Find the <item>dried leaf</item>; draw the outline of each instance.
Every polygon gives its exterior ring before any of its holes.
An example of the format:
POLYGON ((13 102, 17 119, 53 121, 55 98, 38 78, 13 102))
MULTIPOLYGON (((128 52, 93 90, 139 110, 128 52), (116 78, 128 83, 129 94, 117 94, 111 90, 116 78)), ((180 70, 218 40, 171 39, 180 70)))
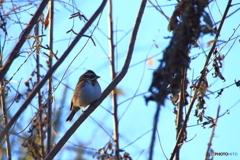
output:
POLYGON ((212 40, 208 42, 207 43, 207 47, 208 47, 213 43, 217 41, 217 42, 221 42, 225 43, 227 41, 221 40, 212 40))
POLYGON ((155 59, 151 58, 147 60, 147 64, 150 66, 152 66, 154 64, 154 60, 155 59))
POLYGON ((115 94, 118 95, 124 95, 124 94, 121 89, 119 89, 115 88, 114 91, 115 94))
POLYGON ((197 88, 198 95, 201 95, 199 96, 204 97, 208 87, 208 83, 206 78, 204 78, 201 82, 199 88, 197 88))

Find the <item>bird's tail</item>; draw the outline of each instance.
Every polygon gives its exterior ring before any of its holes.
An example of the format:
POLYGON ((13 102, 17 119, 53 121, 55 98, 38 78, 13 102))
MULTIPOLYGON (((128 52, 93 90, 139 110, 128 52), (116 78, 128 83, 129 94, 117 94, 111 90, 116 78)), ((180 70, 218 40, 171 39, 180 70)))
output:
POLYGON ((71 111, 71 112, 67 119, 65 120, 67 121, 71 121, 76 112, 75 111, 71 111))

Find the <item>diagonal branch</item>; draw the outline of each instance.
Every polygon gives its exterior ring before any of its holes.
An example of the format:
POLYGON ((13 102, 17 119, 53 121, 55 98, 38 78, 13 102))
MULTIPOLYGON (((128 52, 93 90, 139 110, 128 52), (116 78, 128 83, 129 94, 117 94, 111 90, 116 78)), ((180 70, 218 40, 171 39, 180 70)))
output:
POLYGON ((126 74, 128 70, 131 60, 134 48, 135 42, 137 35, 138 31, 141 21, 144 11, 146 4, 146 0, 142 0, 142 2, 137 16, 133 30, 130 41, 128 49, 127 54, 124 65, 121 71, 114 79, 109 85, 103 92, 101 96, 95 103, 91 104, 88 108, 76 121, 64 135, 59 141, 57 144, 46 157, 45 160, 52 160, 54 157, 59 151, 71 136, 85 120, 109 94, 123 78, 126 74))
POLYGON ((36 87, 33 90, 30 94, 29 96, 22 105, 1 133, 0 136, 0 142, 3 138, 5 134, 6 135, 8 132, 8 131, 16 121, 24 110, 25 110, 28 105, 37 93, 39 90, 52 75, 54 72, 62 63, 68 55, 70 52, 78 42, 81 37, 83 36, 87 29, 91 26, 94 21, 102 11, 107 1, 108 0, 103 0, 102 4, 100 6, 89 20, 78 34, 66 50, 61 57, 46 74, 36 87))

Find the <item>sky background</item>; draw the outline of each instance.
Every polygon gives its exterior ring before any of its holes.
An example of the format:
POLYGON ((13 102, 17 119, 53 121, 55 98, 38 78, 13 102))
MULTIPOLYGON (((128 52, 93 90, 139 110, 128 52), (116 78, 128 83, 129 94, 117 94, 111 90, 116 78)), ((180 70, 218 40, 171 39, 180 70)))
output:
MULTIPOLYGON (((155 102, 149 102, 147 106, 142 94, 147 92, 152 80, 152 73, 158 66, 164 50, 168 45, 172 33, 167 30, 168 21, 149 3, 147 4, 138 34, 130 67, 127 74, 117 87, 123 94, 118 96, 119 112, 119 117, 122 117, 119 123, 120 139, 120 147, 131 155, 133 159, 144 160, 148 158, 149 147, 152 133, 151 130, 156 107, 155 102), (133 95, 141 95, 134 98, 133 95), (147 61, 148 57, 152 59, 147 61)), ((238 152, 238 156, 227 157, 223 156, 214 157, 214 160, 239 159, 240 155, 240 141, 239 137, 240 133, 239 121, 240 105, 240 89, 234 85, 225 89, 220 97, 216 99, 217 93, 211 94, 212 92, 233 84, 235 80, 240 80, 239 67, 240 69, 239 39, 235 42, 232 40, 224 46, 219 44, 218 50, 223 47, 220 53, 222 55, 227 55, 223 61, 223 68, 221 71, 226 80, 225 82, 218 78, 212 78, 212 70, 207 77, 209 85, 207 96, 205 99, 207 108, 205 114, 207 116, 216 117, 217 107, 221 105, 220 115, 229 110, 229 113, 219 118, 213 141, 212 149, 216 152, 238 152)), ((96 47, 90 40, 78 56, 74 59, 88 39, 83 37, 69 55, 58 70, 53 75, 59 79, 63 78, 62 83, 69 85, 71 89, 67 89, 64 104, 60 102, 65 91, 61 83, 54 93, 54 111, 61 111, 61 129, 57 133, 56 143, 65 133, 77 118, 77 116, 75 116, 72 122, 64 122, 69 114, 70 101, 73 91, 80 75, 90 68, 98 75, 102 77, 98 80, 103 91, 111 81, 108 55, 109 51, 108 41, 106 37, 108 33, 107 5, 99 21, 98 27, 93 35, 96 47), (68 69, 65 75, 63 73, 68 69)), ((74 157, 75 153, 69 149, 73 144, 89 148, 98 149, 104 146, 111 138, 113 123, 111 114, 106 109, 112 111, 111 98, 109 95, 83 124, 78 129, 68 141, 57 155, 55 159, 68 159, 74 157), (98 124, 102 124, 100 128, 98 124)), ((87 1, 56 1, 55 5, 54 38, 54 52, 58 51, 57 57, 60 57, 75 36, 66 32, 72 28, 78 33, 85 23, 77 18, 69 19, 72 13, 80 11, 89 19, 102 1, 90 0, 87 1)), ((117 45, 116 50, 116 71, 119 72, 123 66, 127 51, 131 33, 140 4, 138 0, 124 1, 117 0, 113 2, 113 20, 117 45)), ((197 119, 194 115, 194 109, 188 123, 187 133, 188 133, 187 139, 191 140, 183 145, 180 154, 181 160, 200 160, 204 159, 207 147, 212 130, 206 126, 205 130, 201 125, 197 125, 197 119)), ((169 158, 175 144, 175 114, 173 114, 173 106, 169 100, 166 100, 165 106, 161 108, 158 129, 163 149, 165 154, 169 158)), ((199 76, 205 61, 208 52, 212 45, 207 46, 207 43, 215 38, 209 34, 200 36, 199 43, 204 48, 195 48, 190 51, 190 58, 199 55, 196 59, 192 60, 188 72, 188 79, 190 82, 199 76)), ((30 57, 26 64, 19 70, 10 83, 16 87, 20 84, 19 90, 27 90, 23 83, 31 76, 27 75, 32 72, 35 66, 33 57, 30 57)), ((25 28, 24 24, 18 25, 13 21, 8 20, 8 40, 5 47, 3 60, 6 60, 7 56, 16 42, 20 32, 21 27, 25 28)), ((227 41, 239 24, 239 11, 226 19, 220 35, 218 44, 227 41)), ((227 2, 218 0, 211 3, 205 11, 212 14, 214 18, 213 22, 219 22, 224 12, 227 2)), ((176 1, 158 1, 167 17, 171 17, 175 7, 176 1)), ((16 71, 16 67, 23 63, 29 53, 22 53, 20 57, 15 60, 7 76, 8 79, 16 71)), ((28 9, 20 15, 21 22, 28 22, 30 13, 33 14, 36 8, 34 5, 29 5, 28 9)), ((155 145, 154 159, 164 159, 164 155, 160 148, 159 142, 157 139, 155 145)), ((15 109, 24 102, 22 100, 15 104, 15 108, 11 107, 10 111, 13 115, 17 110, 15 109)), ((92 159, 93 150, 87 149, 85 150, 91 154, 85 154, 84 159, 92 159)), ((33 107, 30 107, 24 112, 32 116, 36 111, 33 107)), ((12 9, 12 4, 8 0, 5 4, 5 11, 12 9)), ((30 39, 24 46, 22 51, 30 49, 29 44, 33 43, 30 39)), ((19 121, 28 121, 32 118, 24 115, 19 118, 19 121)), ((239 9, 239 4, 230 8, 229 14, 239 9)), ((13 2, 21 6, 30 3, 25 1, 13 2)), ((44 65, 47 57, 41 54, 41 60, 44 65)), ((239 36, 240 33, 238 29, 233 37, 239 36)), ((93 30, 93 26, 86 33, 87 36, 93 30)), ((232 5, 240 1, 233 0, 232 5)), ((32 4, 39 4, 41 1, 36 1, 32 4)), ((58 85, 58 81, 54 81, 54 86, 58 85)), ((9 15, 13 20, 16 15, 9 15)), ((36 105, 36 98, 31 104, 36 105)), ((41 68, 42 74, 46 71, 41 68)), ((189 94, 194 93, 189 89, 189 94)), ((47 44, 47 40, 42 43, 47 44)), ((210 64, 209 69, 213 68, 210 64)), ((80 116, 80 112, 76 114, 80 116)), ((96 25, 97 21, 93 24, 96 25)))

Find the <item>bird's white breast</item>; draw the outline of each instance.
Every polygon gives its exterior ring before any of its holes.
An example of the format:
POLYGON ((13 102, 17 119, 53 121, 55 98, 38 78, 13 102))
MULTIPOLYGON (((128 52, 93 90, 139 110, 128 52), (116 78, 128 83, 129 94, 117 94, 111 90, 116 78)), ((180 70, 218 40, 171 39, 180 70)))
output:
POLYGON ((76 100, 74 104, 76 106, 86 107, 88 105, 99 98, 101 95, 101 89, 99 84, 98 83, 94 83, 96 84, 94 85, 93 86, 91 81, 88 81, 81 90, 77 91, 81 94, 78 94, 79 96, 76 100))

